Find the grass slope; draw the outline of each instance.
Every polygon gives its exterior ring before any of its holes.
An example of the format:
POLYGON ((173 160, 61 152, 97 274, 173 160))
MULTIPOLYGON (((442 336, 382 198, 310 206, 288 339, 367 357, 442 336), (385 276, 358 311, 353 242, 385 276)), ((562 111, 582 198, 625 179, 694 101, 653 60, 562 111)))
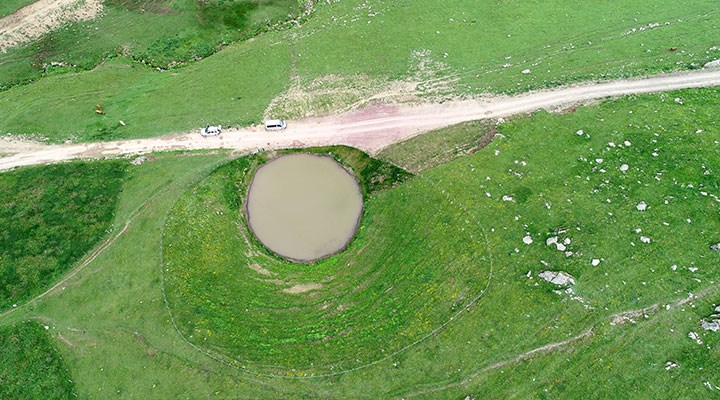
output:
POLYGON ((118 161, 86 163, 82 162, 43 167, 26 168, 0 174, 0 198, 3 204, 0 213, 0 310, 20 303, 41 292, 91 249, 110 229, 116 203, 120 193, 125 172, 125 163, 118 161))
MULTIPOLYGON (((716 2, 709 0, 670 4, 660 0, 615 0, 598 7, 597 2, 530 2, 515 0, 498 5, 492 1, 459 0, 449 4, 429 0, 384 2, 353 0, 318 4, 315 14, 300 28, 264 33, 255 40, 229 46, 217 55, 173 72, 157 72, 139 64, 133 73, 127 73, 129 61, 112 62, 88 72, 49 76, 39 82, 0 93, 0 133, 47 135, 50 141, 61 142, 69 138, 81 141, 150 136, 195 128, 209 122, 227 125, 257 123, 272 100, 293 87, 292 95, 272 105, 272 113, 279 117, 297 117, 320 107, 326 112, 345 109, 376 95, 390 100, 397 84, 413 87, 416 95, 438 96, 522 91, 583 81, 634 76, 678 69, 698 68, 708 61, 720 57, 716 37, 720 27, 716 2), (94 104, 101 103, 109 113, 102 117, 94 114, 94 104), (117 126, 120 119, 130 123, 121 129, 117 126)), ((118 23, 129 19, 122 14, 113 20, 118 23)), ((4 76, 20 76, 23 72, 14 70, 4 76)), ((145 31, 146 23, 136 25, 145 31)))
MULTIPOLYGON (((194 349, 176 332, 163 300, 161 236, 169 214, 196 196, 206 196, 211 211, 232 210, 221 196, 227 182, 217 177, 225 173, 243 174, 229 164, 211 174, 227 157, 221 154, 186 157, 167 155, 132 169, 116 212, 116 224, 123 223, 143 204, 148 204, 122 237, 90 265, 67 282, 67 289, 0 318, 2 326, 25 318, 38 318, 72 344, 54 338, 74 377, 78 392, 89 398, 278 398, 465 398, 654 398, 658 397, 703 398, 715 396, 718 383, 718 334, 701 330, 698 322, 720 304, 718 253, 710 250, 720 229, 717 179, 720 135, 715 114, 720 98, 717 88, 656 95, 633 96, 563 114, 540 113, 501 124, 495 140, 486 149, 427 170, 392 189, 370 195, 364 229, 351 247, 367 243, 367 251, 354 255, 355 268, 340 269, 338 279, 382 256, 368 252, 371 248, 385 252, 389 267, 404 264, 400 260, 419 251, 418 271, 427 270, 425 259, 451 258, 463 252, 454 247, 461 242, 473 258, 480 245, 461 241, 481 226, 487 231, 494 267, 489 290, 474 307, 433 336, 374 365, 342 375, 311 379, 281 379, 256 376, 240 366, 230 367, 194 349), (429 219, 422 194, 432 200, 446 238, 429 231, 426 250, 413 243, 388 249, 367 239, 399 242, 429 219), (544 269, 569 271, 577 278, 573 294, 552 292, 557 288, 539 280, 535 274, 544 269), (545 244, 545 239, 555 234, 571 239, 569 256, 545 244), (610 324, 615 313, 645 308, 621 323, 610 324), (400 238, 372 235, 390 227, 400 238), (562 344, 553 351, 535 351, 553 343, 562 344), (634 207, 642 200, 650 206, 643 213, 634 207), (698 332, 703 346, 688 337, 690 332, 698 332), (678 362, 680 367, 665 371, 666 361, 678 362), (401 219, 417 214, 417 226, 401 219), (527 234, 534 240, 529 246, 522 242, 527 234), (572 341, 592 327, 591 334, 572 341)), ((245 285, 267 285, 267 297, 240 292, 227 292, 227 304, 246 298, 254 316, 273 311, 259 302, 283 298, 271 282, 254 281, 245 285)), ((213 248, 235 243, 233 237, 242 226, 239 220, 208 212, 202 215, 225 235, 221 241, 195 243, 213 248)), ((351 350, 333 342, 331 348, 319 347, 318 353, 269 354, 268 361, 289 357, 339 360, 351 350)), ((334 260, 312 270, 277 264, 278 279, 300 272, 311 281, 325 277, 334 260)), ((435 283, 442 294, 457 282, 445 280, 447 268, 442 268, 426 284, 435 283)), ((220 286, 249 273, 261 275, 240 264, 235 275, 221 275, 220 286)), ((385 270, 378 271, 353 285, 382 284, 385 270)), ((309 295, 297 300, 309 317, 317 312, 309 295)), ((208 301, 190 317, 209 315, 216 302, 208 301)), ((354 336, 347 339, 361 345, 377 346, 373 338, 354 336)), ((360 359, 371 359, 373 347, 355 348, 360 359)), ((236 259, 251 257, 274 267, 275 260, 238 253, 236 259)), ((412 275, 395 275, 393 283, 420 279, 412 275)), ((247 356, 263 358, 262 348, 252 348, 247 356)), ((396 320, 400 327, 413 327, 412 318, 396 320)), ((392 332, 377 331, 393 347, 392 332)), ((368 303, 367 310, 383 310, 384 304, 368 303)), ((302 323, 303 311, 285 308, 278 311, 297 313, 302 323)), ((373 321, 376 327, 389 326, 392 321, 373 321)), ((213 274, 215 269, 201 277, 211 282, 213 274)), ((205 232, 207 228, 193 225, 190 229, 205 232)), ((275 324, 260 319, 249 324, 275 324)), ((216 350, 231 353, 239 346, 216 350)), ((419 306, 399 304, 407 310, 419 306)), ((242 241, 237 250, 248 249, 242 241)), ((201 324, 223 322, 209 319, 201 324)))
POLYGON ((207 57, 228 44, 254 36, 272 24, 288 19, 290 15, 300 15, 300 6, 297 0, 275 0, 265 1, 243 0, 109 0, 104 2, 104 15, 94 20, 68 24, 33 43, 11 49, 6 53, 0 55, 0 90, 37 79, 44 76, 73 71, 90 70, 103 61, 120 56, 127 56, 155 68, 168 68, 207 57))
POLYGON ((77 398, 73 382, 66 365, 43 327, 36 322, 27 322, 0 327, 0 393, 0 397, 7 400, 18 399, 28 400, 37 399, 48 400, 77 398))

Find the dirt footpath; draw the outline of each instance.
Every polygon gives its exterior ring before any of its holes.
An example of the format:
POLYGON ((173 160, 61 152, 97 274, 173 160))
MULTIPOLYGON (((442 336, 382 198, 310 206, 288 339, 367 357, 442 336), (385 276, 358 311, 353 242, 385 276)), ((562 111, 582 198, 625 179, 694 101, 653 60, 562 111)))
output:
POLYGON ((364 109, 327 117, 311 118, 288 122, 288 127, 285 131, 267 132, 259 127, 227 130, 219 137, 203 137, 197 132, 146 139, 83 144, 55 145, 50 146, 9 140, 0 140, 0 155, 5 154, 0 160, 0 171, 26 165, 43 164, 83 158, 96 158, 172 150, 231 149, 241 151, 251 151, 259 148, 270 149, 335 145, 347 145, 358 148, 372 154, 389 145, 432 130, 466 121, 502 117, 544 109, 554 109, 602 98, 631 94, 666 91, 689 88, 720 86, 720 68, 661 75, 640 79, 614 81, 580 85, 546 91, 534 92, 512 97, 495 97, 484 100, 471 100, 437 104, 372 106, 364 109))
POLYGON ((102 11, 102 0, 40 0, 21 9, 10 15, 0 19, 0 53, 4 53, 10 48, 37 38, 61 26, 66 22, 81 21, 92 19, 99 15, 102 11))

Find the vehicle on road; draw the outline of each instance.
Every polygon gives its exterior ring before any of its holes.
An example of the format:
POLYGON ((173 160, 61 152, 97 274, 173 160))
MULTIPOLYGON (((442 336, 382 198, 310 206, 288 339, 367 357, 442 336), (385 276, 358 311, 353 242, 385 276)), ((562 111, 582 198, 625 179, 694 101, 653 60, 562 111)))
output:
POLYGON ((286 122, 282 119, 272 119, 270 120, 266 120, 265 123, 265 128, 267 131, 271 131, 282 130, 287 128, 287 126, 286 122))
POLYGON ((215 126, 207 125, 201 129, 201 135, 204 137, 213 136, 217 136, 221 134, 222 132, 222 127, 221 125, 215 126))

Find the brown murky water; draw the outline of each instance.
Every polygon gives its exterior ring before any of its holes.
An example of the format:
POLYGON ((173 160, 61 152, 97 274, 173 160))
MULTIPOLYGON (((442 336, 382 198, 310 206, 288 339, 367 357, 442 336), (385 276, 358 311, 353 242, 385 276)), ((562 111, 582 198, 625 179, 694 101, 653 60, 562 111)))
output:
POLYGON ((289 259, 306 262, 316 260, 335 253, 343 249, 354 235, 362 212, 363 203, 361 191, 355 178, 331 158, 306 154, 294 154, 280 157, 267 163, 258 169, 250 186, 246 207, 250 227, 261 242, 275 253, 289 259))

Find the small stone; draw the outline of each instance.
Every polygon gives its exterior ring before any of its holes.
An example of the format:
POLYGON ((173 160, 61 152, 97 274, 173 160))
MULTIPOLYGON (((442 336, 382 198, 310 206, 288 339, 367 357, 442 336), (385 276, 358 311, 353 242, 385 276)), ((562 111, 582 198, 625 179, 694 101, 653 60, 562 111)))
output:
POLYGON ((626 140, 626 141, 623 142, 623 144, 627 147, 631 146, 631 142, 626 140))
POLYGON ((677 269, 677 265, 672 265, 671 268, 671 270, 676 271, 677 269))
POLYGON ((566 250, 566 246, 562 243, 556 243, 556 246, 557 250, 561 251, 565 251, 566 250))
POLYGON ((646 211, 647 207, 648 207, 646 203, 643 201, 642 201, 636 205, 636 209, 639 211, 646 211))
POLYGON ((593 266, 598 266, 600 264, 600 260, 598 259, 592 259, 591 264, 593 266))
POLYGON ((526 235, 523 239, 523 243, 524 243, 528 245, 533 243, 533 240, 531 236, 530 235, 526 235))
POLYGON ((677 366, 679 365, 675 362, 671 361, 667 361, 665 364, 665 370, 668 371, 671 369, 679 367, 677 366))
POLYGON ((699 269, 696 267, 688 267, 688 270, 691 272, 695 272, 699 269))
POLYGON ((584 130, 580 129, 581 130, 576 131, 576 135, 580 136, 584 135, 584 130))
POLYGON ((645 236, 641 236, 640 239, 641 242, 644 243, 651 243, 651 239, 650 238, 645 236))
POLYGON ((715 251, 720 251, 720 242, 718 243, 716 243, 710 246, 710 250, 715 251))
POLYGON ((596 159, 595 158, 595 162, 599 164, 603 163, 604 161, 604 159, 600 158, 596 159))
POLYGON ((547 239, 546 240, 546 245, 550 246, 551 245, 556 244, 558 239, 556 236, 554 236, 547 239))
POLYGON ((619 169, 620 169, 621 172, 626 172, 630 169, 629 168, 628 164, 624 164, 622 165, 621 165, 619 169))
POLYGON ((502 200, 507 202, 511 202, 513 201, 513 197, 506 195, 505 194, 502 198, 502 200))
POLYGON ((531 73, 530 69, 523 69, 525 70, 521 71, 521 73, 526 75, 531 73))

